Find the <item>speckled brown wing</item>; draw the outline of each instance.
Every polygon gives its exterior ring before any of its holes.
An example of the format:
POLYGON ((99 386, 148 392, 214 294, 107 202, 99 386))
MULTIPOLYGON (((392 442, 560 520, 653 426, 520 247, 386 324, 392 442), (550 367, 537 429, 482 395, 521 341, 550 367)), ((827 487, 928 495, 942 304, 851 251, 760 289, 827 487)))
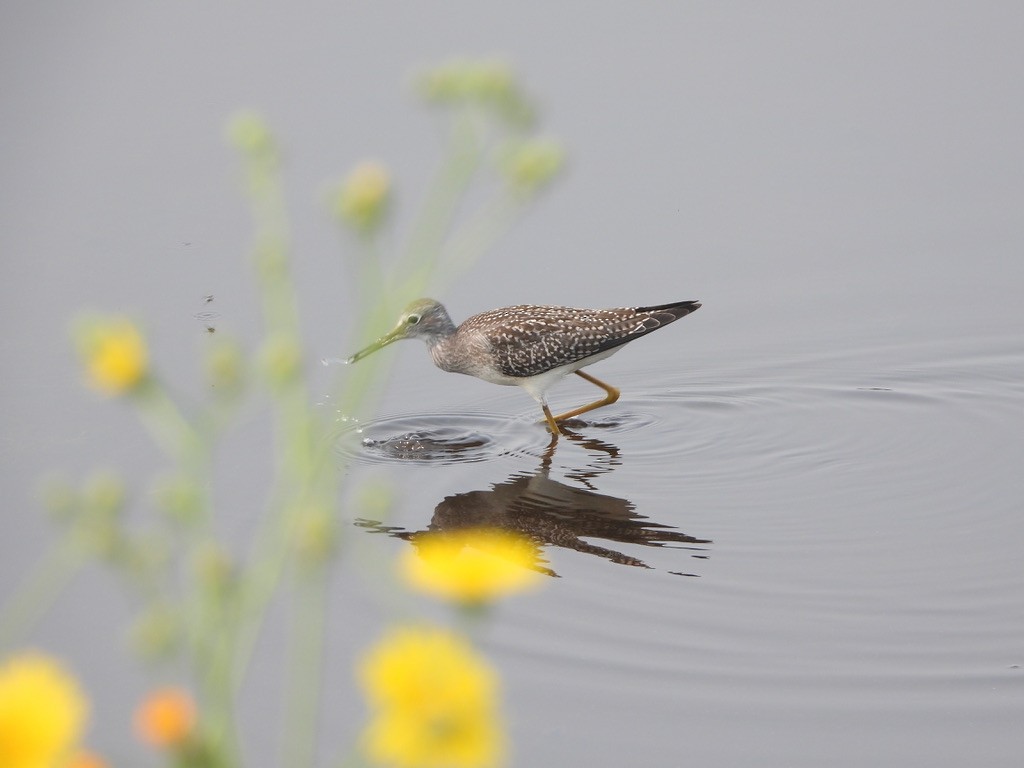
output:
POLYGON ((557 367, 570 364, 598 354, 650 333, 699 308, 700 303, 691 301, 644 308, 623 308, 596 310, 549 306, 514 306, 491 311, 469 318, 460 327, 460 331, 471 330, 484 335, 489 341, 495 361, 503 375, 519 378, 537 375, 557 367))

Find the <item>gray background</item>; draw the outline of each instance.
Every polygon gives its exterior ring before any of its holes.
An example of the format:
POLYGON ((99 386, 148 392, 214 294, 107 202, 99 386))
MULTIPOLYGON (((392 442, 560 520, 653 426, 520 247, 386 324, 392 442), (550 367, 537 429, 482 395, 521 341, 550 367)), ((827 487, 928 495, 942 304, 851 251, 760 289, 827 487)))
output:
MULTIPOLYGON (((513 603, 495 628, 494 651, 507 674, 518 765, 845 764, 1014 765, 1019 758, 1022 695, 1020 530, 1022 267, 1024 9, 1011 2, 791 3, 42 3, 7 1, 0 12, 0 318, 3 489, 0 597, 40 553, 48 528, 32 498, 36 477, 53 468, 80 475, 106 463, 144 477, 159 461, 129 414, 83 390, 67 338, 68 320, 82 309, 122 311, 143 318, 166 377, 184 391, 195 388, 203 295, 215 294, 221 331, 253 339, 258 325, 246 261, 251 232, 233 155, 222 139, 224 120, 239 107, 261 110, 285 145, 297 272, 310 348, 317 357, 351 353, 352 293, 340 253, 346 246, 319 201, 322 188, 366 155, 385 161, 397 176, 401 226, 436 165, 439 130, 406 87, 413 69, 459 55, 499 55, 512 62, 541 107, 544 127, 569 147, 570 172, 484 262, 441 297, 456 317, 520 301, 612 307, 702 298, 706 307, 662 338, 605 363, 599 374, 625 386, 624 414, 647 407, 664 425, 617 436, 627 460, 600 489, 717 543, 710 562, 681 598, 678 581, 555 554, 563 579, 540 597, 513 603), (910 398, 860 412, 851 392, 886 387, 910 398), (659 394, 665 381, 698 397, 685 420, 659 394)), ((39 629, 38 642, 72 657, 99 703, 93 740, 110 755, 136 758, 121 726, 145 681, 114 642, 128 610, 103 572, 90 572, 39 629)), ((403 348, 382 412, 454 412, 467 397, 481 411, 533 419, 528 397, 430 371, 422 350, 403 348)), ((499 482, 518 465, 507 459, 488 470, 378 475, 404 488, 409 523, 447 494, 499 482)), ((346 653, 375 637, 380 622, 360 592, 356 620, 339 608, 337 688, 348 686, 346 653)), ((251 457, 234 445, 225 467, 239 511, 261 498, 243 468, 251 457)), ((350 732, 360 709, 341 693, 332 711, 350 732)), ((273 740, 255 728, 252 764, 266 765, 273 740)), ((252 703, 252 723, 274 720, 276 705, 252 703)), ((273 701, 274 683, 255 682, 251 701, 273 701)))

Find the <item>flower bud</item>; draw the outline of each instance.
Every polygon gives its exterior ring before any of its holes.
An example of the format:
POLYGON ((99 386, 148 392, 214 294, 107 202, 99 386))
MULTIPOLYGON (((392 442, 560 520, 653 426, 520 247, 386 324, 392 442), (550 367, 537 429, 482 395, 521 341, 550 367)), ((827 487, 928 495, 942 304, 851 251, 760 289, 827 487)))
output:
POLYGON ((521 142, 507 148, 501 160, 501 167, 510 184, 517 190, 528 194, 538 191, 552 181, 564 165, 565 159, 565 152, 558 143, 549 139, 535 139, 521 142))
POLYGON ((300 511, 296 534, 296 551, 300 561, 313 565, 327 561, 337 549, 339 530, 335 517, 330 509, 316 507, 300 511))
POLYGON ((372 161, 364 161, 355 167, 337 191, 333 205, 335 214, 343 221, 359 233, 366 234, 376 230, 385 216, 389 207, 391 191, 391 179, 386 169, 381 165, 372 161))
POLYGON ((255 112, 249 111, 244 111, 236 114, 229 121, 226 128, 226 135, 229 142, 242 152, 251 156, 271 157, 276 155, 276 145, 272 134, 264 118, 255 112))
POLYGON ((149 608, 136 620, 131 629, 130 636, 132 644, 142 656, 150 660, 169 658, 179 646, 182 638, 181 617, 175 609, 165 604, 158 604, 149 608))
POLYGON ((184 476, 174 476, 161 479, 156 486, 154 493, 157 504, 167 517, 177 523, 187 526, 191 526, 198 522, 202 513, 202 491, 191 478, 184 476))
POLYGON ((300 346, 289 336, 278 335, 269 339, 265 344, 260 356, 262 369, 273 388, 281 388, 293 383, 300 375, 302 359, 302 351, 300 346))
POLYGON ((207 354, 206 361, 206 368, 207 378, 215 394, 223 398, 233 397, 240 393, 245 383, 245 362, 241 350, 238 345, 230 341, 222 340, 212 345, 207 354))

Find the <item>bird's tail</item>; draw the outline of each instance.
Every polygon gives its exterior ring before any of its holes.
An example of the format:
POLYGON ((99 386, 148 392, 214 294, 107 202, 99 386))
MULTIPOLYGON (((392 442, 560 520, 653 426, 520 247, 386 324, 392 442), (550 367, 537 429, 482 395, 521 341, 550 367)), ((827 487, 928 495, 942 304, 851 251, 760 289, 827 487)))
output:
POLYGON ((679 319, 697 310, 702 306, 700 301, 692 301, 675 302, 662 305, 636 308, 636 312, 643 312, 659 314, 664 313, 671 315, 673 320, 679 319))

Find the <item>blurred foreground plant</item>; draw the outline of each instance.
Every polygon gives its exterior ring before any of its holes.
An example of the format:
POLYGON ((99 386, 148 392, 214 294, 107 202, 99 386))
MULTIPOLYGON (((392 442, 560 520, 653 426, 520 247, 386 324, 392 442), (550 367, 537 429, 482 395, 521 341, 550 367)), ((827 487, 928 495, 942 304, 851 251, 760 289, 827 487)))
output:
MULTIPOLYGON (((180 762, 189 762, 189 753, 195 746, 193 737, 196 731, 197 714, 195 704, 191 696, 184 689, 169 687, 155 690, 148 694, 136 710, 135 717, 135 730, 140 739, 155 748, 167 750, 178 757, 180 762)), ((194 758, 190 762, 198 762, 194 758)))
POLYGON ((448 630, 426 627, 403 626, 392 630, 364 657, 359 673, 371 708, 371 718, 364 735, 366 753, 376 762, 408 768, 427 766, 467 768, 498 765, 504 755, 504 737, 498 710, 497 674, 466 639, 448 630))
POLYGON ((148 351, 143 338, 137 327, 126 318, 86 318, 81 321, 77 330, 78 344, 90 382, 95 388, 108 394, 117 395, 129 392, 140 385, 147 373, 148 361, 148 351))
POLYGON ((10 658, 0 666, 0 766, 7 768, 44 768, 48 766, 69 766, 102 765, 98 758, 90 757, 79 748, 88 712, 88 703, 77 682, 56 660, 35 652, 24 652, 10 658))
MULTIPOLYGON (((254 258, 265 330, 256 351, 220 335, 206 339, 207 398, 186 409, 170 394, 139 325, 123 317, 88 316, 75 325, 75 340, 88 381, 97 390, 131 404, 170 464, 151 486, 151 507, 125 521, 131 493, 115 475, 98 474, 81 489, 53 481, 45 496, 64 533, 0 614, 0 654, 8 651, 85 561, 97 558, 120 572, 142 606, 131 636, 141 656, 189 670, 180 687, 158 688, 146 698, 135 716, 138 734, 176 766, 241 766, 245 750, 236 731, 239 693, 271 602, 283 595, 290 612, 286 702, 279 764, 297 768, 315 764, 329 574, 343 549, 345 529, 338 524, 339 468, 331 448, 338 426, 313 402, 290 262, 289 223, 280 179, 281 151, 264 120, 248 112, 230 121, 227 137, 241 155, 255 226, 254 258), (274 425, 273 468, 267 481, 266 503, 243 544, 217 530, 224 497, 216 495, 215 451, 243 405, 250 409, 256 399, 267 407, 274 425)), ((558 144, 534 134, 534 111, 511 71, 500 62, 463 60, 428 70, 415 81, 422 98, 445 113, 450 135, 443 164, 402 246, 386 254, 381 234, 391 224, 395 184, 388 170, 376 162, 361 162, 329 195, 329 209, 354 238, 348 253, 359 311, 355 331, 360 338, 385 325, 407 300, 440 288, 471 266, 558 171, 564 161, 558 144)), ((493 766, 502 761, 504 739, 497 699, 497 674, 466 639, 448 630, 415 627, 394 629, 359 667, 373 713, 364 744, 369 759, 396 766, 493 766)), ((417 542, 422 560, 405 568, 415 586, 475 608, 530 582, 537 554, 531 544, 487 532, 454 540, 417 542)), ((53 751, 31 765, 53 766, 79 737, 82 704, 60 685, 68 702, 19 712, 41 712, 53 751)), ((342 414, 367 412, 383 374, 383 357, 348 374, 332 397, 342 414)), ((0 766, 22 766, 2 752, 30 742, 9 737, 0 708, 0 766)))
POLYGON ((405 550, 401 558, 402 572, 408 584, 419 591, 450 600, 472 611, 496 598, 537 586, 542 575, 537 571, 539 556, 536 544, 522 536, 504 530, 489 528, 479 528, 418 534, 413 541, 414 547, 405 550))

